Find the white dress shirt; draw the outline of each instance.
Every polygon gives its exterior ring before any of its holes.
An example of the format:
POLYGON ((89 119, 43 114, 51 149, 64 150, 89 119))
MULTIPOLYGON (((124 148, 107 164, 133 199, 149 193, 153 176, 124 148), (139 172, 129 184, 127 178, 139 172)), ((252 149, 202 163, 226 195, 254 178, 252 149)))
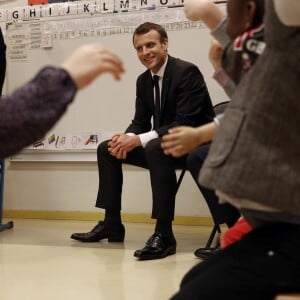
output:
MULTIPOLYGON (((145 147, 149 141, 153 139, 158 138, 159 135, 158 134, 155 130, 152 130, 145 133, 140 134, 138 135, 139 137, 143 148, 145 148, 145 147)), ((151 71, 152 78, 155 75, 159 76, 159 82, 160 94, 162 90, 163 77, 168 60, 168 56, 165 62, 158 72, 155 74, 151 71)), ((126 133, 129 135, 134 135, 134 133, 126 133)), ((153 88, 153 93, 155 96, 154 86, 153 88)))

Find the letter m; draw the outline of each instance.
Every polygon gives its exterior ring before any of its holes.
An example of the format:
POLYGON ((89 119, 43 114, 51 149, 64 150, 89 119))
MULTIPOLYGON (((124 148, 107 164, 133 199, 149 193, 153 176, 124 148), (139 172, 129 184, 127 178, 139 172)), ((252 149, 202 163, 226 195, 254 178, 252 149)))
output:
POLYGON ((129 0, 126 0, 125 2, 122 0, 120 2, 120 7, 121 9, 125 8, 129 8, 129 0))

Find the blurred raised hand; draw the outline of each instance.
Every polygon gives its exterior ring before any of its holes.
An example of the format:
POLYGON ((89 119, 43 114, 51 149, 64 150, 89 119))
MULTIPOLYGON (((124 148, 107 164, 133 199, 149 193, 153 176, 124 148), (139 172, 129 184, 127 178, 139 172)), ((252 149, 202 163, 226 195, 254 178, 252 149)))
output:
POLYGON ((163 136, 162 141, 163 139, 161 146, 163 150, 166 155, 171 155, 175 157, 180 157, 190 152, 200 145, 208 142, 212 140, 214 136, 216 130, 216 126, 215 122, 212 122, 195 128, 186 126, 182 126, 176 127, 169 129, 169 133, 163 136))
POLYGON ((221 45, 216 39, 212 39, 211 45, 209 51, 209 59, 215 71, 217 71, 222 68, 221 64, 223 51, 223 47, 221 45))
POLYGON ((72 55, 63 62, 62 66, 70 75, 74 81, 78 89, 81 89, 85 87, 89 84, 96 78, 103 73, 111 73, 116 80, 120 80, 121 76, 124 72, 123 64, 119 57, 115 54, 98 43, 91 43, 80 47, 74 51, 72 55))
POLYGON ((184 10, 186 17, 192 21, 203 21, 206 26, 211 30, 215 29, 221 22, 225 17, 225 15, 223 12, 213 1, 209 0, 185 0, 184 5, 184 10))

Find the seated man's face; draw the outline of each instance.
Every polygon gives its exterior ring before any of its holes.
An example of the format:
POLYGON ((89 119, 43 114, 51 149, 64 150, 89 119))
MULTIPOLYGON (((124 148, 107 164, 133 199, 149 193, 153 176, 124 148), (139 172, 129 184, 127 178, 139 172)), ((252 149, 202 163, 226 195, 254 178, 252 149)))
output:
POLYGON ((245 0, 228 0, 227 5, 227 13, 228 17, 226 31, 229 36, 232 40, 241 34, 250 29, 251 29, 256 9, 256 5, 253 1, 245 0))
POLYGON ((160 39, 160 34, 155 30, 151 30, 147 33, 134 36, 134 46, 137 52, 138 57, 141 62, 144 66, 150 70, 155 74, 157 73, 162 66, 166 60, 167 57, 168 41, 166 38, 162 43, 160 39))

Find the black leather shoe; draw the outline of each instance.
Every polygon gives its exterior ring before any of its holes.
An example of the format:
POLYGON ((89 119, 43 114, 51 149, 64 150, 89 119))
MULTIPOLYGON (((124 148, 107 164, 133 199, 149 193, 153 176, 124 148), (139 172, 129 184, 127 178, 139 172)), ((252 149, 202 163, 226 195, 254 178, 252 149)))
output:
POLYGON ((160 233, 155 233, 147 240, 146 245, 143 249, 137 250, 135 251, 134 256, 140 260, 149 260, 165 258, 166 256, 171 255, 176 253, 176 245, 177 245, 176 241, 174 237, 166 237, 164 236, 160 233))
POLYGON ((85 233, 73 233, 71 236, 72 239, 77 240, 83 242, 97 242, 103 239, 108 239, 108 242, 122 242, 124 241, 125 231, 123 224, 120 224, 119 228, 115 229, 106 229, 103 221, 99 221, 97 225, 92 229, 92 231, 85 233))
POLYGON ((208 248, 200 248, 195 250, 194 254, 195 256, 204 260, 212 256, 221 250, 220 246, 216 246, 218 247, 208 248))

